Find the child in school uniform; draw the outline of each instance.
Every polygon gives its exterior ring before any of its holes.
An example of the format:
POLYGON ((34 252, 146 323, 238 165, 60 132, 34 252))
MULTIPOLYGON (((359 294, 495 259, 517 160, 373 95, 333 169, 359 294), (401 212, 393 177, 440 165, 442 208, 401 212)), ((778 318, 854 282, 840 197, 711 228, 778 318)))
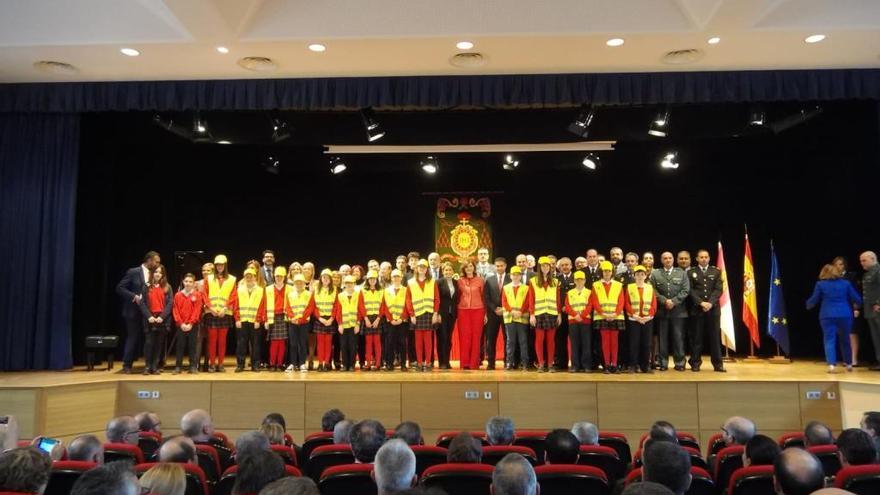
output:
POLYGON ((269 342, 269 355, 268 370, 273 371, 284 371, 283 365, 288 344, 288 323, 285 316, 285 304, 289 288, 286 284, 287 270, 282 266, 277 266, 274 271, 274 284, 266 287, 266 316, 267 338, 269 342))
POLYGON ((187 273, 182 280, 183 288, 174 296, 173 305, 173 317, 177 328, 176 341, 176 364, 173 374, 180 374, 182 366, 184 351, 186 351, 189 358, 189 373, 194 374, 198 373, 198 360, 197 347, 199 336, 199 328, 203 310, 207 304, 204 293, 195 289, 196 282, 193 273, 187 273))

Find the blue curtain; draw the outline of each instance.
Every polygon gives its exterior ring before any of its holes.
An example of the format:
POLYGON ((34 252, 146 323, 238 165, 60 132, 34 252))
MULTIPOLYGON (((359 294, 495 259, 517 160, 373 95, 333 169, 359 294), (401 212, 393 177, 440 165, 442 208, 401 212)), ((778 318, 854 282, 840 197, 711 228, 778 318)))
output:
POLYGON ((568 74, 338 78, 236 80, 0 84, 0 112, 62 112, 180 110, 261 110, 278 108, 300 110, 340 110, 372 107, 437 109, 460 106, 535 107, 591 103, 606 105, 675 104, 768 101, 811 101, 845 99, 880 99, 880 69, 840 69, 836 70, 793 70, 603 74, 568 74))
POLYGON ((72 366, 71 331, 75 209, 79 146, 79 115, 43 114, 0 114, 0 216, 0 278, 3 282, 3 289, 0 293, 0 370, 37 369, 64 369, 72 366))

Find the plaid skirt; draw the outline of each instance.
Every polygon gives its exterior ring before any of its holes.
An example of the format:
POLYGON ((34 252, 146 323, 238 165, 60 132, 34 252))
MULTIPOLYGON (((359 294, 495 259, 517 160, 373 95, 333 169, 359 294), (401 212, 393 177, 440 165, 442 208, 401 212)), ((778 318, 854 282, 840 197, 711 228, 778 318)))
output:
POLYGON ((275 323, 270 326, 268 337, 271 340, 287 340, 288 336, 288 325, 284 318, 286 317, 283 313, 281 314, 276 314, 274 319, 275 323))
POLYGON ((413 325, 412 330, 417 331, 433 331, 434 329, 432 322, 433 313, 424 313, 424 314, 417 316, 415 325, 413 325))
POLYGON ((545 313, 546 314, 537 315, 535 316, 536 320, 536 324, 535 328, 541 330, 554 329, 557 327, 556 322, 557 316, 545 313))
POLYGON ((317 318, 313 321, 312 332, 318 334, 332 334, 337 331, 337 327, 336 323, 329 326, 323 325, 317 318))
MULTIPOLYGON (((362 330, 365 335, 372 335, 379 334, 383 324, 381 321, 378 327, 379 328, 367 328, 365 323, 362 327, 362 330)), ((374 320, 372 319, 377 315, 367 315, 370 320, 374 320)))
POLYGON ((225 315, 221 317, 217 317, 210 313, 204 315, 203 322, 204 320, 204 327, 209 329, 212 328, 229 328, 234 326, 234 319, 232 315, 225 315))
POLYGON ((595 320, 595 325, 596 329, 601 330, 606 330, 621 331, 625 330, 625 320, 614 320, 610 321, 606 320, 595 320))

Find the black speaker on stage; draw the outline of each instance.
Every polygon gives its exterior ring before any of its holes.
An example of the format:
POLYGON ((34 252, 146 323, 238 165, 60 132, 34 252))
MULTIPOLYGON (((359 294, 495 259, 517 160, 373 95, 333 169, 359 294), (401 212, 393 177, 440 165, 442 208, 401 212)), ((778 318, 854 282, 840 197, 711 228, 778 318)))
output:
POLYGON ((107 354, 107 371, 113 369, 114 350, 118 347, 119 337, 115 335, 108 335, 104 336, 96 335, 92 336, 87 336, 85 346, 87 350, 87 370, 91 372, 94 368, 94 361, 95 353, 103 349, 107 354))

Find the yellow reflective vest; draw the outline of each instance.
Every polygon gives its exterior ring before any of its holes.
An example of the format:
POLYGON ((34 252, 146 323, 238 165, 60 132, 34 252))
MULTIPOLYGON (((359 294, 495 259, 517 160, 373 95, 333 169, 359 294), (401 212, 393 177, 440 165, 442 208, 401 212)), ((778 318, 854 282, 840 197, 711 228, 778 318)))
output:
POLYGON ((402 286, 396 289, 396 294, 393 285, 385 289, 384 300, 387 309, 391 316, 391 320, 401 319, 405 309, 405 305, 407 290, 407 288, 402 286))
MULTIPOLYGON (((602 313, 612 313, 616 312, 620 295, 623 289, 623 284, 613 279, 610 284, 610 289, 607 294, 602 279, 593 283, 593 291, 596 296, 600 306, 599 311, 602 313)), ((624 320, 624 313, 622 310, 615 318, 615 320, 624 320)))
POLYGON ((211 276, 208 282, 209 304, 213 311, 225 310, 227 315, 232 315, 232 311, 228 306, 228 302, 233 290, 236 286, 236 278, 230 275, 226 277, 221 285, 216 277, 211 276))
MULTIPOLYGON (((265 288, 266 296, 266 304, 267 324, 274 324, 275 312, 275 290, 276 288, 274 284, 270 285, 265 288)), ((285 285, 283 288, 283 297, 286 298, 287 294, 291 288, 285 285)))
POLYGON ((546 287, 539 286, 537 281, 538 277, 533 277, 530 282, 531 288, 534 292, 534 302, 533 315, 547 314, 555 316, 559 314, 557 297, 558 295, 558 286, 555 280, 546 287))
POLYGON ((632 316, 649 317, 654 295, 653 287, 646 282, 642 288, 643 292, 641 298, 638 290, 638 286, 634 283, 627 285, 627 289, 630 305, 634 312, 632 316))
POLYGON ((249 293, 247 286, 243 285, 238 287, 237 292, 238 303, 239 321, 252 323, 256 322, 257 314, 261 303, 263 299, 264 289, 255 284, 253 288, 249 293))
POLYGON ((380 289, 372 290, 363 289, 360 291, 363 297, 366 315, 371 316, 371 317, 379 314, 383 298, 384 291, 380 289))
POLYGON ((508 283, 503 288, 504 294, 507 302, 510 307, 522 311, 521 317, 514 317, 511 311, 503 310, 503 321, 505 324, 514 323, 519 323, 528 324, 527 311, 523 310, 524 304, 528 296, 529 286, 524 284, 520 284, 515 292, 513 283, 508 283))
POLYGON ((435 291, 434 287, 435 281, 432 279, 424 282, 424 288, 421 288, 414 277, 409 282, 409 289, 411 294, 411 298, 414 316, 419 316, 426 313, 434 313, 434 301, 435 291))
POLYGON ((292 316, 288 315, 288 321, 296 322, 303 318, 305 312, 309 305, 313 296, 312 292, 306 289, 298 293, 292 287, 286 292, 287 304, 291 310, 292 316))
POLYGON ((316 291, 314 295, 315 301, 315 308, 321 318, 328 318, 332 316, 333 308, 337 295, 336 289, 334 288, 328 291, 325 288, 318 292, 316 291))

